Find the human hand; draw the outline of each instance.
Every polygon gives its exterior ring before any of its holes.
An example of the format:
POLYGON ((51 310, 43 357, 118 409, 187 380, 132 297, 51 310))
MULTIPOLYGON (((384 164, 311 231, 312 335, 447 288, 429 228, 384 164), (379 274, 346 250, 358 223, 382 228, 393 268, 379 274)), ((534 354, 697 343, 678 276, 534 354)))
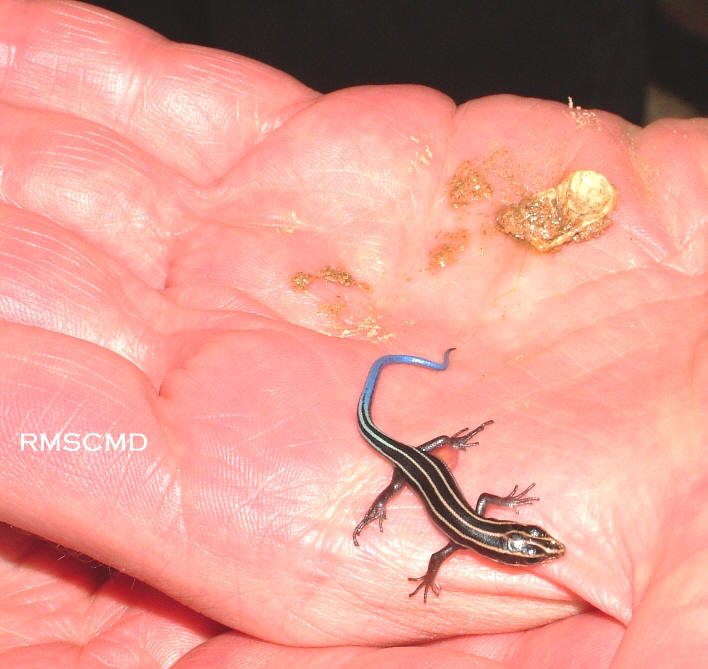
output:
POLYGON ((695 504, 706 484, 705 122, 665 121, 641 130, 607 114, 572 111, 563 105, 509 97, 485 98, 458 108, 438 92, 411 86, 358 88, 321 97, 284 74, 231 54, 171 43, 124 19, 78 3, 0 1, 2 257, 2 479, 0 502, 4 523, 3 656, 6 663, 52 658, 56 665, 96 661, 187 667, 242 661, 332 663, 413 663, 419 650, 408 647, 374 651, 362 647, 427 641, 426 659, 533 666, 607 666, 618 648, 616 665, 670 666, 680 652, 694 660, 705 652, 706 511, 695 504), (408 599, 408 576, 417 576, 444 541, 408 490, 391 505, 383 536, 369 527, 353 547, 352 530, 391 471, 356 433, 355 404, 370 363, 383 352, 414 353, 437 359, 450 345, 459 349, 443 376, 406 368, 387 370, 375 408, 376 422, 408 444, 493 418, 496 422, 461 460, 455 476, 470 499, 535 481, 540 502, 520 510, 522 520, 543 525, 568 547, 564 559, 535 569, 504 568, 466 551, 448 560, 440 573, 440 599, 408 599), (498 206, 554 184, 575 169, 593 169, 607 176, 620 193, 612 224, 602 237, 546 255, 531 252, 493 227, 498 206), (146 448, 130 452, 21 452, 20 433, 145 434, 146 448), (451 206, 449 180, 466 159, 478 167, 493 192, 462 207, 451 206), (125 574, 51 546, 57 542, 125 574))

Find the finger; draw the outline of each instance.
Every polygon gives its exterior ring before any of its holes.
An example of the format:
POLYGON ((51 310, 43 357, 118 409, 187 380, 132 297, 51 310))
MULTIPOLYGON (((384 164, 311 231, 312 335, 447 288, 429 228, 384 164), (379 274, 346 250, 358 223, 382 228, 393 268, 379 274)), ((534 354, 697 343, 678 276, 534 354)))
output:
POLYGON ((13 54, 13 59, 0 59, 0 88, 3 100, 19 106, 68 113, 107 126, 194 179, 210 180, 221 174, 231 162, 316 94, 285 74, 255 61, 223 52, 170 42, 152 31, 118 15, 85 4, 4 0, 0 5, 0 50, 13 54))

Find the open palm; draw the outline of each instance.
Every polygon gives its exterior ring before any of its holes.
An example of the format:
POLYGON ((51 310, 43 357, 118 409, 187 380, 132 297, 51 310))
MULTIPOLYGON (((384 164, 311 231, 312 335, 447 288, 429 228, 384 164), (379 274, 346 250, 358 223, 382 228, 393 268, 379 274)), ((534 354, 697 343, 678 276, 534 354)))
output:
MULTIPOLYGON (((439 92, 412 86, 358 88, 321 97, 284 74, 234 55, 171 43, 127 21, 81 4, 0 0, 0 264, 2 443, 2 589, 0 659, 27 663, 45 658, 87 668, 108 661, 134 666, 219 666, 249 654, 268 665, 300 658, 312 665, 371 661, 369 646, 437 640, 425 653, 453 664, 476 656, 529 666, 607 666, 617 650, 616 665, 670 666, 678 652, 705 653, 705 585, 708 514, 705 508, 708 381, 705 167, 708 131, 705 122, 661 122, 641 131, 612 116, 511 97, 487 98, 457 108, 439 92), (532 569, 505 568, 466 551, 454 555, 440 571, 441 598, 408 598, 408 577, 422 575, 429 555, 445 543, 409 490, 392 502, 382 535, 368 527, 354 548, 351 531, 392 471, 360 438, 355 424, 355 404, 369 365, 384 352, 413 353, 438 360, 451 345, 458 349, 443 374, 417 368, 387 368, 373 410, 379 425, 410 445, 494 419, 455 470, 468 499, 535 482, 540 501, 520 509, 520 519, 544 526, 568 547, 564 559, 532 569), (619 191, 612 225, 603 236, 544 256, 494 229, 498 207, 547 187, 578 168, 603 173, 619 191), (22 449, 22 434, 141 435, 142 451, 22 449), (484 195, 456 208, 451 198, 451 178, 466 160, 486 183, 484 195)), ((376 666, 416 661, 413 647, 381 650, 376 666)))

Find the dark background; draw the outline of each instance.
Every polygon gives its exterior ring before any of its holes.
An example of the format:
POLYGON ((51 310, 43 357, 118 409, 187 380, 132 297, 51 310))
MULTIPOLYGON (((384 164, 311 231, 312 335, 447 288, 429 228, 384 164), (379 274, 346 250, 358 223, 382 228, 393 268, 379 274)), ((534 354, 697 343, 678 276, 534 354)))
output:
POLYGON ((645 121, 647 85, 653 81, 684 98, 702 113, 706 112, 708 4, 705 0, 588 0, 584 2, 482 0, 423 2, 395 0, 260 0, 143 1, 123 0, 99 0, 93 3, 139 21, 173 40, 221 48, 255 58, 291 74, 318 91, 325 92, 348 86, 371 83, 420 83, 442 90, 459 103, 487 94, 512 93, 566 102, 569 95, 577 106, 609 110, 639 125, 645 121))

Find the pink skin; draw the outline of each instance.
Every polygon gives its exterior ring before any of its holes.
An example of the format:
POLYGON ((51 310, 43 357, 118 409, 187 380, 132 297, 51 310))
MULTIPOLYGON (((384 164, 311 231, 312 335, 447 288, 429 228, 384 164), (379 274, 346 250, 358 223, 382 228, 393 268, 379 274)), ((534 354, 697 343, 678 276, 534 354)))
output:
POLYGON ((248 656, 273 664, 400 666, 422 658, 412 647, 372 648, 426 642, 426 657, 437 666, 661 667, 707 658, 708 534, 706 420, 708 365, 706 285, 706 122, 664 121, 642 130, 606 113, 586 115, 561 104, 503 96, 476 100, 457 108, 441 93, 414 86, 367 87, 321 96, 282 73, 236 55, 171 43, 136 24, 83 4, 0 0, 0 306, 1 480, 0 666, 94 666, 110 661, 132 666, 222 667, 248 656), (380 426, 410 444, 495 419, 461 460, 455 474, 470 499, 534 482, 540 501, 520 509, 520 521, 541 525, 568 546, 565 558, 533 569, 505 568, 461 550, 442 566, 440 599, 408 599, 409 577, 423 574, 429 555, 446 543, 408 490, 392 501, 382 536, 373 524, 353 547, 352 528, 390 476, 390 468, 356 433, 355 406, 368 366, 380 354, 408 352, 436 359, 450 346, 458 347, 445 373, 403 367, 385 371, 373 412, 380 426), (549 255, 536 254, 492 228, 494 211, 523 193, 550 187, 576 168, 604 173, 620 192, 613 224, 602 237, 549 255), (149 445, 134 453, 21 453, 17 434, 32 432, 143 432, 149 445), (448 201, 449 179, 465 159, 484 166, 495 196, 454 211, 448 201), (469 235, 457 260, 435 273, 427 265, 442 233, 461 229, 469 235), (291 289, 292 275, 328 267, 349 271, 353 286, 315 280, 306 292, 291 289), (126 573, 109 572, 54 545, 69 547, 126 573))

